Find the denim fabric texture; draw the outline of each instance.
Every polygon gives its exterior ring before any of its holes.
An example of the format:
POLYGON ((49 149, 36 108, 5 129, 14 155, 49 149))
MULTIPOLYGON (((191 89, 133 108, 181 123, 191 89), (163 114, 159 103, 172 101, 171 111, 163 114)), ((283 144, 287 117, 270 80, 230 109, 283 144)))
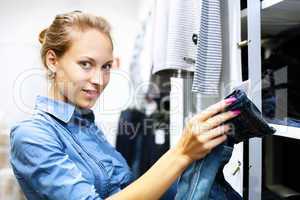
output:
POLYGON ((90 110, 84 110, 77 108, 72 105, 45 97, 39 96, 36 101, 35 113, 28 119, 19 123, 11 129, 11 163, 15 175, 27 199, 34 200, 50 199, 71 200, 99 200, 104 199, 126 187, 132 180, 132 175, 124 158, 109 144, 101 130, 95 125, 93 112, 90 110))
POLYGON ((231 146, 236 143, 246 140, 253 137, 261 137, 273 134, 276 130, 268 125, 268 123, 264 120, 260 111, 253 103, 242 90, 236 90, 225 98, 235 97, 237 100, 232 104, 226 108, 226 111, 231 110, 240 110, 241 114, 225 123, 231 123, 233 126, 232 134, 228 138, 227 142, 217 147, 209 154, 204 158, 193 163, 181 176, 178 181, 178 188, 175 200, 180 200, 182 199, 187 200, 239 200, 243 198, 236 192, 224 178, 223 171, 224 166, 229 160, 231 156, 233 148, 231 146))
POLYGON ((222 144, 215 148, 212 152, 202 159, 194 162, 189 168, 187 168, 178 180, 178 187, 176 196, 174 200, 202 200, 221 199, 218 197, 223 197, 222 200, 238 200, 242 199, 229 185, 224 178, 223 173, 223 169, 224 165, 228 162, 232 154, 233 148, 224 144, 222 144), (225 193, 236 194, 238 198, 233 199, 227 198, 225 193))
POLYGON ((231 110, 239 110, 242 112, 238 116, 228 121, 227 123, 232 123, 233 127, 231 136, 233 137, 235 144, 253 137, 262 137, 266 135, 270 135, 274 134, 276 130, 272 127, 268 125, 268 124, 263 118, 261 113, 254 103, 249 99, 244 91, 240 90, 236 90, 226 97, 227 98, 233 97, 237 99, 233 104, 229 105, 226 109, 226 111, 231 110))
MULTIPOLYGON (((219 171, 217 175, 209 196, 209 200, 242 200, 242 198, 231 186, 225 179, 223 174, 222 171, 219 171)), ((223 169, 223 167, 220 168, 223 169)))

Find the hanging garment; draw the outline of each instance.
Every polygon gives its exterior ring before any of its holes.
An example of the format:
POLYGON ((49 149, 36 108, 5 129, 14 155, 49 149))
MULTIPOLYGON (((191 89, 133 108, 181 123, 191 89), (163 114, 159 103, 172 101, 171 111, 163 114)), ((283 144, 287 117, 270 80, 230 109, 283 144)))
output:
POLYGON ((153 74, 165 68, 166 66, 166 59, 168 34, 169 12, 170 4, 170 0, 156 0, 153 15, 153 21, 154 19, 153 28, 153 46, 152 50, 153 60, 153 67, 152 72, 153 74))
POLYGON ((121 112, 121 113, 118 125, 118 130, 116 142, 116 150, 120 152, 123 156, 127 162, 130 167, 133 174, 134 180, 141 175, 140 168, 141 160, 142 142, 142 138, 144 131, 144 126, 143 122, 146 117, 145 114, 136 109, 128 109, 121 112))
MULTIPOLYGON (((235 144, 231 155, 230 149, 231 145, 227 144, 226 148, 220 146, 211 152, 210 154, 201 160, 205 162, 203 166, 208 164, 206 160, 212 157, 219 158, 218 169, 214 166, 208 170, 211 176, 208 177, 204 175, 199 177, 198 182, 192 182, 192 177, 197 175, 198 170, 202 171, 201 162, 196 162, 192 164, 195 168, 188 168, 178 180, 178 195, 177 199, 186 199, 183 194, 193 193, 194 196, 190 196, 191 198, 205 200, 232 199, 242 199, 241 197, 243 185, 243 168, 242 166, 235 176, 232 176, 232 170, 235 169, 239 161, 243 166, 243 143, 235 144), (200 188, 193 187, 193 185, 201 186, 205 180, 211 184, 203 186, 208 190, 204 191, 200 188), (199 194, 204 196, 205 198, 198 197, 198 190, 202 190, 203 192, 199 194), (225 148, 226 154, 219 152, 220 148, 225 148), (197 190, 193 192, 189 189, 197 190), (191 174, 190 179, 187 177, 191 174), (223 158, 219 156, 223 154, 223 158), (191 185, 187 185, 188 181, 191 185)), ((209 106, 221 100, 225 96, 229 94, 236 86, 242 84, 242 75, 240 59, 240 55, 233 48, 237 41, 240 41, 240 35, 237 33, 230 33, 230 30, 234 30, 235 26, 240 21, 232 16, 232 10, 229 10, 227 1, 220 1, 222 4, 222 10, 227 17, 221 19, 224 26, 222 30, 222 41, 227 41, 222 45, 224 49, 222 53, 222 60, 224 67, 220 73, 220 82, 223 87, 219 87, 217 93, 208 95, 201 93, 197 93, 197 113, 201 112, 209 106), (232 23, 232 20, 237 23, 232 23)), ((197 46, 201 39, 198 38, 197 46)))
POLYGON ((123 156, 126 160, 128 164, 132 169, 135 178, 137 178, 146 172, 164 153, 168 150, 170 145, 168 128, 169 124, 169 118, 167 113, 156 112, 148 116, 141 112, 135 109, 127 109, 121 113, 118 129, 116 148, 123 156))
MULTIPOLYGON (((161 97, 155 98, 155 100, 159 106, 158 109, 160 112, 156 111, 148 116, 136 109, 128 109, 122 112, 119 121, 116 149, 122 154, 127 161, 135 178, 136 179, 142 175, 170 148, 169 125, 169 116, 168 112, 162 112, 169 110, 168 102, 162 102, 165 96, 161 94, 161 97)), ((177 183, 174 183, 165 193, 160 199, 163 200, 173 200, 175 196, 177 188, 177 183)))
POLYGON ((222 44, 221 11, 221 0, 202 0, 201 11, 201 15, 199 36, 197 44, 197 52, 195 70, 194 78, 192 91, 210 95, 214 94, 218 94, 219 90, 220 81, 222 65, 222 44))
POLYGON ((195 0, 172 0, 172 3, 168 3, 171 1, 157 0, 156 5, 156 23, 154 31, 154 36, 153 40, 154 46, 153 52, 156 52, 153 59, 154 63, 152 73, 167 69, 181 69, 191 71, 195 70, 194 69, 196 50, 196 45, 193 40, 193 35, 198 33, 200 16, 199 1, 195 0), (165 18, 158 19, 161 15, 165 18), (164 20, 161 22, 157 23, 158 20, 164 20), (162 52, 159 56, 158 52, 162 52))
MULTIPOLYGON (((130 81, 130 85, 134 91, 138 90, 139 96, 144 96, 148 88, 145 88, 145 86, 148 87, 151 75, 152 65, 152 33, 153 35, 152 26, 153 21, 152 18, 152 12, 151 10, 142 22, 138 35, 136 37, 133 52, 129 69, 130 81)), ((141 103, 140 101, 135 102, 138 105, 131 105, 131 106, 139 108, 141 103)))

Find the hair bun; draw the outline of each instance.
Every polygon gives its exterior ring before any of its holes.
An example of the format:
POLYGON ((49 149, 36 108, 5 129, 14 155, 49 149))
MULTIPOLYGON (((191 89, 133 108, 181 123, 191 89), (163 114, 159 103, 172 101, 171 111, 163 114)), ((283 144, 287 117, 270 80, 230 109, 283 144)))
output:
POLYGON ((42 30, 39 35, 39 39, 38 37, 40 43, 42 44, 46 41, 45 40, 46 33, 48 29, 47 27, 46 29, 42 30))

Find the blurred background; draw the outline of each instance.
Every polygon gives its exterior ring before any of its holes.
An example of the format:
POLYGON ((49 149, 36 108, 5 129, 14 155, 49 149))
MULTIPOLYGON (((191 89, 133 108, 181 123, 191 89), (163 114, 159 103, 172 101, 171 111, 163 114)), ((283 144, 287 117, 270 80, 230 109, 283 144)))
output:
POLYGON ((40 31, 49 26, 56 14, 77 10, 92 13, 106 18, 110 23, 112 27, 112 32, 115 49, 114 55, 120 59, 120 69, 115 73, 113 73, 109 85, 95 108, 96 119, 97 123, 102 124, 103 130, 109 141, 114 145, 117 129, 117 124, 121 110, 130 104, 129 99, 130 95, 129 88, 128 72, 130 59, 132 55, 135 37, 141 21, 147 13, 145 10, 151 1, 149 0, 126 0, 126 4, 123 0, 53 0, 49 1, 31 0, 24 1, 14 0, 7 1, 0 0, 0 31, 1 35, 0 40, 1 80, 0 89, 1 93, 0 104, 0 200, 14 200, 23 199, 21 195, 8 164, 9 140, 9 129, 17 122, 25 118, 31 114, 36 96, 40 94, 45 95, 49 85, 45 77, 45 72, 41 63, 39 51, 40 51, 40 45, 38 41, 38 35, 40 31))

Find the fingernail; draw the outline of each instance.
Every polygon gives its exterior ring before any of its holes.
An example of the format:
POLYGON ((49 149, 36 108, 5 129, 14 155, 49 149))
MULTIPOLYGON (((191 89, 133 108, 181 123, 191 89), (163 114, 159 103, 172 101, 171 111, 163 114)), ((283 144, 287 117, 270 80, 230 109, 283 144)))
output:
POLYGON ((236 117, 238 115, 242 112, 240 110, 235 110, 231 111, 236 117))
POLYGON ((226 98, 225 102, 228 106, 229 105, 236 101, 237 99, 235 97, 231 97, 227 99, 226 98))

